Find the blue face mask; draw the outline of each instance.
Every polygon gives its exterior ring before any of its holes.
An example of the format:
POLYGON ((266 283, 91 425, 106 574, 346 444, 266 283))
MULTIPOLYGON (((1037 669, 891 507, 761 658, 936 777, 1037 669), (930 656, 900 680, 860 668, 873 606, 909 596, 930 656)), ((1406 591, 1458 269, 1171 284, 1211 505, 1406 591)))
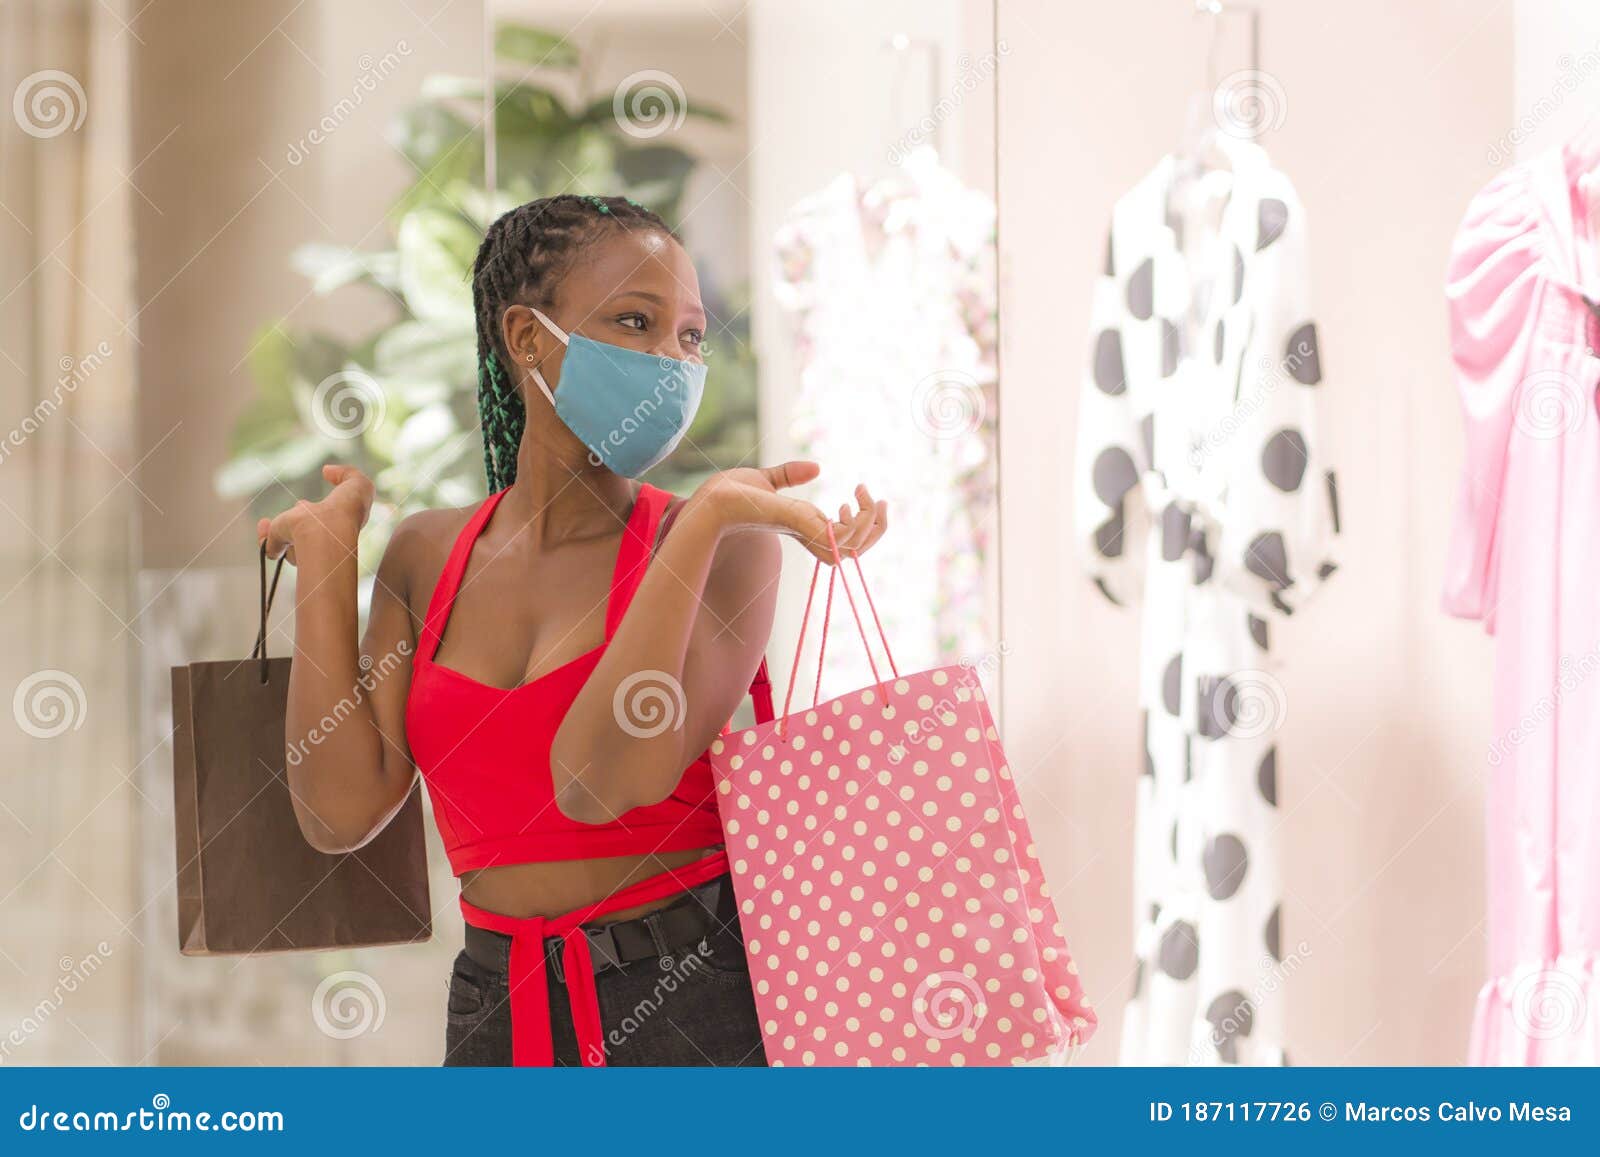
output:
POLYGON ((532 375, 564 424, 591 450, 591 460, 624 477, 637 477, 667 457, 684 437, 701 403, 707 368, 704 364, 649 354, 564 332, 536 308, 534 314, 566 347, 557 386, 553 393, 536 367, 532 375))

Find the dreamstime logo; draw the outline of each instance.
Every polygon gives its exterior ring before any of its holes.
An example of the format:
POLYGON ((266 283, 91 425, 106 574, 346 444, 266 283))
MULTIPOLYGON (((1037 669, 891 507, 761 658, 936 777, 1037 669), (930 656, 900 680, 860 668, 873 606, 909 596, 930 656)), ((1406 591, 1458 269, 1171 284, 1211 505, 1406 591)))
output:
POLYGON ((639 398, 630 411, 623 415, 620 423, 599 440, 599 445, 590 444, 589 462, 597 467, 607 464, 601 448, 622 449, 637 432, 644 431, 650 435, 665 435, 669 426, 675 431, 662 451, 669 454, 687 434, 695 415, 703 379, 698 384, 693 380, 691 363, 665 355, 657 357, 660 374, 650 395, 639 398), (666 410, 658 419, 657 411, 666 410))
POLYGON ((941 1040, 952 1039, 977 1028, 988 1012, 978 983, 960 971, 940 971, 927 975, 917 987, 912 1000, 913 1019, 918 1029, 928 1036, 941 1040))
MULTIPOLYGON (((614 1049, 622 1047, 649 1019, 665 1005, 666 999, 677 991, 679 985, 687 983, 691 975, 706 969, 711 951, 707 941, 702 940, 696 948, 679 956, 663 956, 657 960, 662 974, 653 986, 650 994, 640 999, 631 1009, 624 1012, 621 1020, 607 1031, 605 1043, 614 1049)), ((591 1065, 604 1065, 606 1048, 591 1044, 589 1052, 591 1065)))
POLYGON ((959 371, 940 371, 922 378, 914 387, 911 396, 913 422, 918 430, 934 439, 957 438, 974 432, 982 426, 988 409, 983 390, 974 375, 959 371))
POLYGON ((53 390, 37 402, 29 413, 0 442, 0 463, 9 458, 13 450, 20 448, 61 408, 67 396, 72 394, 106 363, 113 351, 108 342, 102 340, 88 354, 76 359, 68 355, 60 356, 57 364, 60 372, 53 390))
POLYGON ((354 714, 366 697, 374 692, 382 681, 401 668, 404 657, 410 654, 412 649, 409 642, 401 639, 393 650, 385 653, 375 661, 370 654, 362 654, 358 660, 359 675, 350 695, 342 697, 334 707, 309 728, 304 737, 286 746, 286 761, 289 766, 298 767, 310 754, 310 748, 316 747, 329 737, 339 725, 354 714))
POLYGON ((370 53, 362 54, 357 61, 359 72, 348 93, 335 103, 301 139, 290 144, 286 151, 285 159, 290 166, 298 166, 306 160, 312 149, 323 143, 363 105, 367 96, 375 92, 380 82, 399 70, 401 57, 410 57, 412 51, 406 39, 399 39, 394 49, 375 59, 370 53))
POLYGON ((371 975, 358 971, 341 971, 325 977, 318 985, 312 996, 311 1007, 313 1020, 319 1030, 331 1038, 343 1040, 379 1031, 386 1016, 386 999, 382 988, 371 975))
POLYGON ((958 74, 956 82, 939 100, 932 110, 919 119, 914 126, 890 147, 888 158, 891 164, 901 165, 910 153, 933 137, 941 125, 961 109, 967 96, 989 82, 996 72, 999 58, 1009 55, 1009 43, 1003 39, 996 42, 996 51, 985 55, 975 62, 965 53, 957 58, 958 74))
POLYGON ((47 668, 29 675, 17 686, 13 699, 13 713, 18 726, 30 736, 43 739, 55 738, 70 730, 80 730, 86 717, 87 703, 83 686, 70 672, 47 668))
POLYGON ((1523 380, 1513 419, 1518 431, 1531 438, 1542 440, 1556 438, 1575 432, 1583 422, 1586 408, 1582 389, 1574 376, 1559 370, 1548 369, 1535 372, 1523 380))
POLYGON ((1298 336, 1282 361, 1263 355, 1257 362, 1258 375, 1251 383, 1249 390, 1241 393, 1230 410, 1190 446, 1188 457, 1189 465, 1199 470, 1212 452, 1225 446, 1244 428, 1248 420, 1262 409, 1279 388, 1288 380, 1305 380, 1306 375, 1314 377, 1321 372, 1317 364, 1318 350, 1314 337, 1298 336))
POLYGON ((650 139, 680 129, 687 115, 688 105, 686 94, 680 82, 668 72, 651 69, 636 72, 623 79, 613 93, 613 115, 619 127, 629 135, 639 139, 650 139))
POLYGON ((312 421, 319 432, 332 439, 347 440, 357 438, 382 423, 386 410, 386 398, 379 384, 368 374, 358 369, 345 369, 328 376, 315 388, 311 401, 312 421))
POLYGON ((1249 1037, 1258 1012, 1312 954, 1311 946, 1302 939, 1282 960, 1266 954, 1257 960, 1257 978, 1247 992, 1235 989, 1219 994, 1205 1010, 1205 1018, 1212 1029, 1208 1037, 1195 1039, 1189 1051, 1188 1064, 1204 1065, 1220 1059, 1227 1063, 1238 1063, 1239 1039, 1249 1037))
POLYGON ((1587 1001, 1581 984, 1577 978, 1560 969, 1545 969, 1530 974, 1517 983, 1511 995, 1511 1007, 1513 1022, 1519 1031, 1532 1040, 1548 1040, 1572 1034, 1581 1029, 1587 1017, 1587 1001))
POLYGON ((1542 734, 1563 700, 1600 670, 1600 645, 1578 656, 1564 655, 1558 661, 1559 675, 1548 693, 1539 697, 1517 721, 1490 744, 1488 763, 1498 768, 1513 751, 1534 736, 1542 734))
POLYGON ((87 115, 87 99, 81 84, 70 74, 59 70, 47 69, 32 73, 20 82, 13 95, 13 112, 18 125, 29 135, 44 140, 81 127, 87 115))
MULTIPOLYGON (((963 671, 957 682, 956 700, 947 694, 928 706, 920 717, 907 721, 904 727, 905 739, 890 746, 887 751, 887 760, 892 765, 897 765, 904 761, 912 749, 926 742, 928 736, 937 734, 941 727, 948 727, 956 722, 956 703, 965 702, 972 692, 982 694, 978 667, 963 660, 963 671)), ((1003 644, 1001 654, 1010 653, 1003 644)))
POLYGON ((643 739, 653 738, 671 730, 682 729, 686 714, 686 698, 681 684, 667 672, 656 670, 645 670, 631 674, 618 685, 613 700, 613 711, 616 722, 630 736, 643 739))
POLYGON ((1261 670, 1243 670, 1219 681, 1210 691, 1211 701, 1209 705, 1212 716, 1221 722, 1227 735, 1242 739, 1258 738, 1277 729, 1286 718, 1288 707, 1287 694, 1281 683, 1269 673, 1261 670))
POLYGON ((51 1017, 64 1006, 68 999, 95 974, 113 953, 113 948, 108 942, 102 941, 95 946, 95 950, 77 959, 67 956, 60 957, 58 964, 59 975, 49 995, 39 1000, 0 1040, 0 1062, 10 1059, 13 1050, 25 1044, 27 1040, 40 1031, 51 1017))
POLYGON ((1287 115, 1287 100, 1283 87, 1273 74, 1257 70, 1242 70, 1230 74, 1221 81, 1213 95, 1213 117, 1219 129, 1229 136, 1247 140, 1281 127, 1287 115))
POLYGON ((1528 112, 1521 116, 1511 130, 1499 138, 1488 150, 1486 158, 1491 165, 1497 166, 1515 158, 1517 148, 1531 138, 1537 128, 1556 114, 1571 93, 1577 91, 1600 66, 1600 41, 1576 58, 1569 54, 1562 54, 1556 60, 1559 75, 1549 91, 1534 101, 1528 112))
POLYGON ((1002 640, 995 649, 975 656, 964 656, 958 662, 964 673, 962 681, 970 685, 975 676, 980 682, 985 678, 991 677, 999 671, 1003 659, 1011 655, 1012 649, 1008 642, 1002 640))

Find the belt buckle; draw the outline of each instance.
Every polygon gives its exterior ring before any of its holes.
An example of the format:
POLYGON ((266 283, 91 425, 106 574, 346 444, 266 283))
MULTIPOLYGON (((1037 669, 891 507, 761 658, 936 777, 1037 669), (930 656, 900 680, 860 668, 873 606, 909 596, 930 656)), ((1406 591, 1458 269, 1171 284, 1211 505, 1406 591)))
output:
MULTIPOLYGON (((620 968, 622 963, 611 926, 606 924, 582 928, 588 944, 592 970, 597 975, 612 967, 620 968)), ((559 936, 546 939, 547 966, 559 982, 565 983, 567 979, 564 961, 565 939, 559 936)))
POLYGON ((610 967, 621 968, 623 964, 611 924, 604 924, 585 929, 585 934, 589 942, 589 949, 596 975, 610 967))

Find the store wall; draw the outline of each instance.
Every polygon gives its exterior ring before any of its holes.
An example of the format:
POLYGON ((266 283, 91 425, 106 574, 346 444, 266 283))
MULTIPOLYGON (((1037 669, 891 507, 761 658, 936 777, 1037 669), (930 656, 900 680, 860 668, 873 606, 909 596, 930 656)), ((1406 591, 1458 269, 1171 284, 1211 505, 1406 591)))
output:
POLYGON ((1506 136, 1517 158, 1525 158, 1569 139, 1597 115, 1600 99, 1600 6, 1583 0, 1516 0, 1515 6, 1515 114, 1506 136))
MULTIPOLYGON (((1489 150, 1513 125, 1513 11, 1488 0, 1309 5, 1262 0, 1261 65, 1283 92, 1282 124, 1261 141, 1296 183, 1310 220, 1314 289, 1345 524, 1342 570, 1300 615, 1273 628, 1289 710, 1279 748, 1286 950, 1302 945, 1288 988, 1288 1049, 1294 1064, 1457 1063, 1464 1057, 1474 997, 1484 978, 1482 814, 1490 680, 1490 645, 1477 625, 1444 619, 1437 595, 1462 439, 1448 356, 1441 279, 1450 238, 1468 199, 1494 172, 1489 150)), ((1000 66, 999 167, 1002 266, 1002 584, 1007 742, 1076 954, 1105 1020, 1085 1060, 1114 1063, 1121 1006, 1132 984, 1131 872, 1134 783, 1142 763, 1135 679, 1138 616, 1111 606, 1083 579, 1069 540, 1071 457, 1091 289, 1112 202, 1178 140, 1187 96, 1205 85, 1206 23, 1177 0, 1138 0, 1096 7, 999 0, 999 35, 1013 47, 1000 66)), ((1242 26, 1230 22, 1217 74, 1248 66, 1242 26)), ((1600 106, 1600 82, 1572 97, 1600 106)))
POLYGON ((245 359, 262 325, 285 316, 334 328, 370 323, 384 308, 355 294, 317 299, 288 262, 294 247, 310 241, 374 248, 385 238, 385 211, 415 175, 386 141, 385 126, 398 109, 415 100, 423 76, 436 72, 476 75, 481 71, 483 4, 428 0, 398 12, 380 0, 304 3, 280 0, 225 6, 196 0, 153 0, 137 12, 133 75, 134 236, 141 392, 138 483, 148 502, 141 523, 142 565, 153 568, 249 564, 253 527, 242 502, 217 497, 211 479, 226 458, 232 427, 256 388, 245 359), (327 122, 334 125, 320 145, 307 136, 327 122))

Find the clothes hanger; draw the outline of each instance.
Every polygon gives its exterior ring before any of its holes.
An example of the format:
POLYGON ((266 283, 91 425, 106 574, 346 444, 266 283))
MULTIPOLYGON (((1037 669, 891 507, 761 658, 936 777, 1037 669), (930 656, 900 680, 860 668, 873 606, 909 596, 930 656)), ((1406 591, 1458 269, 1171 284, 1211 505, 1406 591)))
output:
POLYGON ((1258 8, 1254 5, 1225 3, 1221 0, 1194 0, 1193 15, 1208 22, 1204 89, 1191 94, 1186 104, 1184 128, 1173 156, 1174 164, 1168 199, 1169 220, 1193 193, 1195 183, 1204 180, 1208 174, 1231 173, 1235 167, 1234 133, 1223 133, 1220 126, 1218 66, 1224 18, 1244 15, 1249 21, 1250 75, 1258 74, 1260 61, 1260 21, 1258 8))
MULTIPOLYGON (((898 32, 884 40, 883 48, 894 55, 894 71, 887 111, 890 119, 890 132, 897 136, 903 134, 905 122, 901 116, 902 97, 907 86, 910 56, 914 53, 924 54, 927 64, 927 108, 938 110, 941 93, 941 55, 939 42, 934 39, 914 36, 905 32, 898 32)), ((935 118, 930 135, 920 143, 931 147, 936 156, 943 156, 943 118, 935 118)))
POLYGON ((1203 90, 1191 94, 1186 103, 1184 128, 1175 155, 1180 176, 1187 179, 1197 178, 1212 169, 1231 169, 1231 161, 1221 144, 1213 106, 1217 85, 1217 65, 1221 35, 1221 23, 1225 10, 1220 0, 1195 0, 1195 15, 1207 19, 1209 32, 1206 54, 1206 83, 1203 90))

